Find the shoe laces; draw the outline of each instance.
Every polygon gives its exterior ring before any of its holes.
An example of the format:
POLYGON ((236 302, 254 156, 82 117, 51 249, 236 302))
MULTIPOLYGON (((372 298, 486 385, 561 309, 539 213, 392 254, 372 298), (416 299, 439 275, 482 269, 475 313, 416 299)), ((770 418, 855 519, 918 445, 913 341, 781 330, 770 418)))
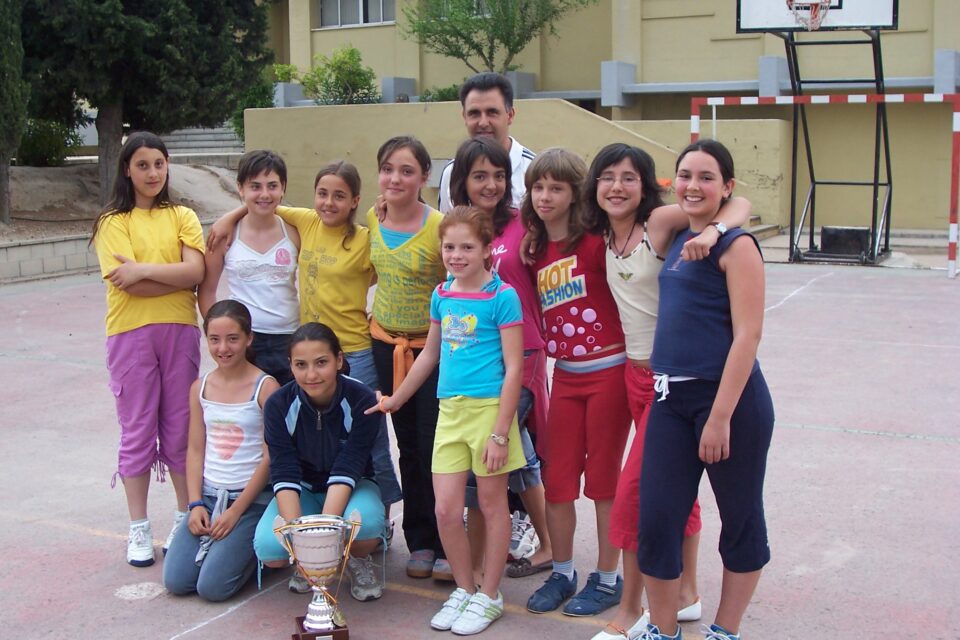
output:
POLYGON ((731 635, 722 631, 714 629, 710 625, 703 624, 701 627, 701 631, 704 635, 704 640, 739 640, 739 635, 731 635))
POLYGON ((514 512, 512 520, 511 537, 511 541, 519 543, 530 529, 532 524, 520 517, 518 512, 514 512))
POLYGON ((351 557, 349 561, 353 575, 355 576, 358 584, 365 586, 373 585, 376 581, 373 561, 369 557, 365 558, 361 558, 351 557))
POLYGON ((148 527, 132 527, 130 533, 130 540, 133 545, 144 547, 148 545, 148 527))

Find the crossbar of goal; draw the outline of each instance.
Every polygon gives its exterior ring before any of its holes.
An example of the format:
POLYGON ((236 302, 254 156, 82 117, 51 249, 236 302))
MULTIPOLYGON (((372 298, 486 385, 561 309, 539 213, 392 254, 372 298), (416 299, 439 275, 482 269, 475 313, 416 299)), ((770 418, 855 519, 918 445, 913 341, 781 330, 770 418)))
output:
POLYGON ((948 243, 948 262, 947 273, 949 278, 955 278, 957 274, 958 214, 958 198, 960 198, 960 139, 960 94, 915 93, 903 94, 846 94, 756 97, 748 96, 696 97, 691 99, 691 112, 690 123, 691 141, 695 141, 700 137, 701 111, 702 107, 734 106, 801 105, 840 104, 951 103, 953 110, 952 125, 952 143, 948 243))

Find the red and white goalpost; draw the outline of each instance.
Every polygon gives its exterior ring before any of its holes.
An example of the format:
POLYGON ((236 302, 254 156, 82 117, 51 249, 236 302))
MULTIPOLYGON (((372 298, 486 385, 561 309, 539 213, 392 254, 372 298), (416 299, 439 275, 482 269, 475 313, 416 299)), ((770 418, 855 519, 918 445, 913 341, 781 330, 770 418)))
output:
POLYGON ((696 97, 691 99, 691 141, 695 141, 700 137, 701 107, 728 106, 806 105, 832 104, 922 103, 951 103, 953 107, 952 130, 952 148, 948 239, 948 277, 955 278, 957 274, 958 208, 960 169, 960 94, 912 93, 914 94, 859 94, 813 95, 762 97, 696 97))

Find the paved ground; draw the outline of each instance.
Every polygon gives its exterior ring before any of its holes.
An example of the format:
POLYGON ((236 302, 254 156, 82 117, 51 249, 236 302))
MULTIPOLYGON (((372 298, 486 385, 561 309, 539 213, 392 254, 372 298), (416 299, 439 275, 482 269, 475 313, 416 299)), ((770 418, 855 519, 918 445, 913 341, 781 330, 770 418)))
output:
MULTIPOLYGON (((769 264, 766 327, 760 357, 774 396, 778 421, 770 458, 766 500, 773 556, 743 626, 745 639, 836 637, 960 638, 960 621, 955 610, 960 600, 960 561, 953 550, 960 527, 960 395, 953 390, 960 377, 960 283, 948 280, 942 271, 769 264)), ((117 429, 103 361, 103 287, 95 274, 0 286, 0 452, 0 484, 9 488, 0 506, 0 608, 4 638, 287 638, 308 599, 285 591, 285 574, 267 574, 260 592, 252 584, 231 602, 215 605, 169 595, 160 587, 161 564, 139 570, 124 564, 126 518, 122 490, 108 487, 115 460, 117 429)), ((387 554, 387 591, 381 601, 362 604, 343 598, 353 638, 440 638, 426 623, 448 592, 448 586, 405 578, 402 541, 387 554)), ((589 639, 603 621, 528 614, 522 605, 543 576, 503 581, 509 611, 484 636, 494 638, 589 639)), ((701 591, 708 618, 718 601, 720 566, 715 550, 719 526, 711 492, 703 485, 705 527, 701 552, 701 591)), ((583 503, 576 561, 582 576, 594 567, 592 514, 583 503)), ((172 488, 156 484, 151 502, 155 532, 164 536, 171 522, 172 488)), ((698 625, 689 624, 686 637, 699 638, 698 625)))

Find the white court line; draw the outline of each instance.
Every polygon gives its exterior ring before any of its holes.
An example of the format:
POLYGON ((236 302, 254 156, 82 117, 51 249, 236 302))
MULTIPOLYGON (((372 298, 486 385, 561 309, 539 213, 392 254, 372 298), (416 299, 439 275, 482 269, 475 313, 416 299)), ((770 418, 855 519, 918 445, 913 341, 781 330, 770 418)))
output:
POLYGON ((254 599, 259 597, 273 590, 279 585, 284 584, 285 580, 280 580, 270 587, 263 589, 251 596, 234 605, 217 615, 186 630, 171 637, 170 640, 175 640, 183 637, 231 613, 254 599))
POLYGON ((834 275, 834 272, 828 272, 828 273, 820 275, 810 280, 806 283, 789 294, 778 303, 764 309, 765 313, 771 311, 781 306, 794 296, 796 295, 811 285, 818 280, 834 275))
POLYGON ((960 437, 954 436, 944 436, 928 434, 913 434, 907 433, 854 428, 850 427, 838 427, 823 425, 783 422, 776 422, 776 428, 784 428, 800 430, 810 430, 835 433, 874 436, 897 439, 955 443, 960 443, 960 437))

